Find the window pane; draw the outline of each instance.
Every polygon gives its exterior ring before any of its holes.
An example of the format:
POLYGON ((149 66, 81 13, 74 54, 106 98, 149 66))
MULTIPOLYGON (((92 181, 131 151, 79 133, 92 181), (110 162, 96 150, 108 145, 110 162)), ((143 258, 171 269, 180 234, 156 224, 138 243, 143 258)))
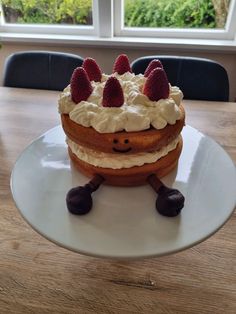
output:
POLYGON ((231 0, 124 0, 124 27, 149 27, 186 28, 224 28, 226 22, 230 1, 231 0))
POLYGON ((44 24, 77 25, 93 25, 92 16, 92 0, 2 0, 2 6, 4 17, 6 23, 36 24, 44 24))

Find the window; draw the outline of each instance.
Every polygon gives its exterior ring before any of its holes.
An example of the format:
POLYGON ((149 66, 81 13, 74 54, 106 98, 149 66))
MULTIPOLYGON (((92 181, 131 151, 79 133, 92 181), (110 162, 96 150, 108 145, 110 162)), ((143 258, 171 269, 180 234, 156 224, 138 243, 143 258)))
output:
POLYGON ((11 34, 15 33, 23 35, 28 34, 32 35, 37 34, 48 36, 55 34, 59 36, 65 35, 76 36, 84 35, 89 36, 96 36, 97 41, 107 37, 114 41, 124 40, 129 41, 129 37, 135 38, 157 38, 210 39, 231 40, 235 40, 236 18, 236 0, 0 0, 0 9, 2 13, 0 27, 1 34, 11 34))
POLYGON ((6 23, 33 24, 51 24, 74 25, 92 25, 92 0, 36 0, 26 0, 28 1, 20 0, 16 1, 8 0, 2 0, 2 8, 6 23))
POLYGON ((44 32, 64 34, 96 34, 94 19, 96 23, 95 11, 96 11, 92 0, 1 0, 2 20, 2 28, 6 31, 31 33, 32 32, 40 33, 44 32))
POLYGON ((236 6, 234 0, 118 0, 115 2, 116 10, 119 14, 116 19, 116 35, 123 36, 175 37, 200 38, 233 39, 236 26, 236 6))
POLYGON ((164 28, 162 27, 171 28, 205 28, 209 29, 220 28, 224 28, 226 23, 230 1, 231 0, 197 0, 199 1, 191 0, 186 1, 184 0, 161 0, 157 1, 153 0, 124 0, 123 8, 124 22, 125 27, 149 27, 164 28))

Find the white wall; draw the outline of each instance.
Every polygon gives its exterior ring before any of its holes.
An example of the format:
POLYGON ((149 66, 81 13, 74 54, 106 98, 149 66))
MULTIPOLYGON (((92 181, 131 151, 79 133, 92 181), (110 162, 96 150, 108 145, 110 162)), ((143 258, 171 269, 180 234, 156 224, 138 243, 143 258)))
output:
POLYGON ((73 47, 49 46, 45 46, 24 44, 9 44, 5 43, 0 50, 0 85, 2 81, 2 76, 5 59, 9 54, 19 51, 28 50, 53 50, 63 52, 68 52, 77 54, 83 57, 90 57, 95 58, 103 71, 107 73, 111 72, 115 58, 120 54, 123 53, 127 54, 130 60, 131 61, 141 56, 150 55, 161 54, 174 55, 187 55, 191 56, 209 58, 218 62, 222 64, 228 72, 230 84, 230 100, 235 102, 236 96, 236 53, 215 52, 211 52, 187 50, 177 50, 149 49, 142 49, 118 48, 112 49, 114 48, 77 47, 73 47))

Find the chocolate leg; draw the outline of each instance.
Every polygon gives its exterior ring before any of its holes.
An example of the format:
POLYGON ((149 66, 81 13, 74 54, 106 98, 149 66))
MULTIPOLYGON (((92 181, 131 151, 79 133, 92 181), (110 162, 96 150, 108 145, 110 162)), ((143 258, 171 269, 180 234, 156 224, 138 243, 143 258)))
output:
POLYGON ((87 213, 91 210, 93 203, 91 194, 98 189, 101 184, 104 180, 104 178, 98 175, 95 175, 91 181, 83 186, 80 186, 73 188, 67 193, 66 200, 68 210, 73 214, 79 215, 83 215, 87 213))
POLYGON ((182 208, 184 207, 184 203, 185 199, 184 197, 178 190, 166 187, 159 179, 154 173, 147 178, 147 180, 149 183, 158 194, 158 196, 156 202, 156 208, 159 213, 165 216, 172 217, 176 216, 180 213, 182 208))

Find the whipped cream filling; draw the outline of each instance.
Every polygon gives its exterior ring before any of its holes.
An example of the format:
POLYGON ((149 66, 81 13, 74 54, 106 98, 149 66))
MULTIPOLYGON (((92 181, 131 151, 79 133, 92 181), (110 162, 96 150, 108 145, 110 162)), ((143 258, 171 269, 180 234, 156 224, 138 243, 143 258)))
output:
POLYGON ((85 127, 93 127, 98 133, 112 133, 122 131, 132 132, 133 131, 139 131, 151 128, 151 126, 157 129, 162 129, 168 124, 175 124, 177 120, 179 120, 181 115, 179 106, 183 98, 183 94, 179 88, 170 86, 170 96, 166 99, 161 99, 158 101, 152 101, 145 95, 141 91, 146 79, 142 74, 136 75, 127 71, 124 75, 113 74, 119 81, 122 87, 124 95, 124 104, 120 107, 103 107, 102 104, 103 89, 106 81, 110 76, 103 73, 101 82, 96 82, 92 81, 93 91, 89 98, 85 101, 75 104, 71 99, 70 86, 67 86, 61 94, 59 100, 59 113, 69 114, 71 120, 85 127))
POLYGON ((67 137, 66 141, 71 150, 79 159, 92 165, 97 167, 106 168, 117 169, 128 168, 136 166, 141 166, 148 163, 153 163, 162 157, 167 155, 171 151, 175 149, 180 139, 180 135, 178 137, 169 143, 168 145, 157 151, 147 152, 142 152, 134 154, 125 154, 119 153, 115 154, 96 151, 83 146, 77 144, 68 138, 67 137))

